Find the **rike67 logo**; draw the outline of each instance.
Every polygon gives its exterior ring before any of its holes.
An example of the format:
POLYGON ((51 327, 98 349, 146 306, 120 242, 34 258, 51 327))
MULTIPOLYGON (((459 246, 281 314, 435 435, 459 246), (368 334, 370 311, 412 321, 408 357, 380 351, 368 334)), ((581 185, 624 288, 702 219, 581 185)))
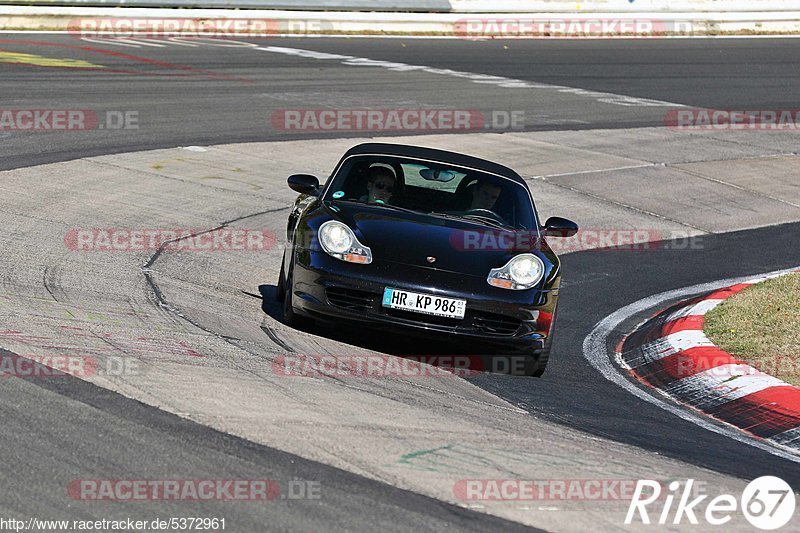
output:
POLYGON ((730 522, 734 513, 741 512, 752 527, 762 530, 775 530, 784 526, 792 519, 795 508, 795 495, 790 485, 780 478, 772 476, 762 476, 750 482, 745 488, 740 499, 728 494, 719 495, 707 501, 708 495, 704 494, 692 499, 694 479, 688 479, 682 488, 679 480, 669 483, 666 495, 662 495, 662 488, 659 482, 651 480, 638 480, 625 520, 626 525, 631 525, 638 515, 638 521, 644 524, 656 523, 660 525, 699 524, 698 516, 704 518, 706 523, 715 526, 721 526, 730 522), (657 507, 663 498, 663 505, 659 512, 655 509, 648 510, 648 505, 658 502, 657 507))

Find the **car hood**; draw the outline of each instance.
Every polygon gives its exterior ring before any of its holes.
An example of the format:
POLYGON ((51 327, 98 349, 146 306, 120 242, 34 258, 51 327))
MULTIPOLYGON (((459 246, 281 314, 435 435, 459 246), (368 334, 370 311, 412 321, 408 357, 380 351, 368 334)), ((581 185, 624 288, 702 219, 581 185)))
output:
POLYGON ((500 267, 521 250, 513 250, 493 245, 501 234, 512 237, 514 233, 464 221, 455 220, 370 206, 339 206, 340 210, 334 215, 353 229, 361 243, 371 248, 374 262, 388 262, 417 267, 447 271, 467 275, 486 277, 491 269, 500 267))

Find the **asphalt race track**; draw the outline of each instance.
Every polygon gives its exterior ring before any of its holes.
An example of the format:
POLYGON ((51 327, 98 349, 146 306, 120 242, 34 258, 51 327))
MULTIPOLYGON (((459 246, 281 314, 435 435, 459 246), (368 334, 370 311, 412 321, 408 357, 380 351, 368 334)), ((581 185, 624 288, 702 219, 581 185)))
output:
MULTIPOLYGON (((526 110, 525 130, 579 129, 663 126, 664 108, 635 107, 597 104, 590 99, 537 91, 497 90, 495 86, 463 82, 454 84, 446 76, 431 80, 408 73, 401 76, 379 69, 357 69, 310 61, 298 62, 292 56, 228 47, 152 43, 111 45, 83 41, 75 37, 34 34, 1 34, 0 50, 49 57, 102 61, 103 66, 127 72, 112 73, 5 64, 0 84, 4 103, 16 105, 38 104, 52 107, 90 105, 92 110, 137 110, 145 129, 100 135, 41 136, 6 139, 9 148, 0 154, 0 170, 84 156, 192 144, 257 141, 303 137, 304 132, 275 132, 268 119, 272 111, 284 108, 440 106, 461 109, 526 110)), ((509 41, 473 41, 340 39, 317 38, 252 41, 259 46, 282 46, 477 73, 657 100, 690 106, 724 109, 793 109, 800 96, 800 68, 795 39, 727 40, 509 41)))
MULTIPOLYGON (((603 378, 584 358, 583 341, 598 322, 623 306, 666 290, 800 266, 800 206, 797 133, 748 132, 738 137, 699 135, 665 144, 664 115, 674 108, 795 109, 800 98, 800 39, 534 41, 455 41, 412 39, 273 39, 262 42, 81 41, 69 35, 1 34, 0 39, 0 109, 84 109, 103 120, 134 112, 136 129, 93 128, 76 131, 0 131, 0 209, 5 223, 0 239, 0 352, 5 357, 66 351, 104 358, 107 351, 135 359, 146 371, 135 375, 0 379, 1 443, 7 455, 0 483, 0 516, 63 518, 225 516, 232 531, 346 529, 356 531, 477 530, 621 528, 627 501, 614 506, 469 504, 454 496, 453 484, 465 479, 696 478, 733 491, 761 475, 778 475, 800 492, 800 460, 713 432, 644 402, 603 378), (329 172, 337 154, 368 134, 492 155, 530 179, 540 210, 572 218, 589 227, 681 229, 702 237, 695 249, 667 244, 648 251, 586 250, 566 254, 554 353, 542 380, 487 373, 464 380, 293 380, 269 374, 275 357, 290 353, 384 353, 398 355, 464 353, 464 346, 342 328, 296 331, 282 325, 274 294, 286 215, 294 194, 283 184, 291 172, 329 172), (273 502, 86 502, 69 498, 66 487, 75 479, 157 479, 310 479, 321 486, 321 499, 279 499, 273 502), (273 118, 286 109, 445 108, 524 113, 520 127, 409 136, 409 132, 286 131, 273 118), (279 245, 266 254, 78 253, 65 248, 65 233, 74 228, 212 228, 222 226, 273 230, 279 245), (703 194, 682 194, 666 184, 679 169, 702 172, 703 194), (629 174, 654 180, 643 190, 632 190, 616 178, 629 174), (771 189, 732 179, 763 173, 771 189)), ((608 341, 611 352, 617 339, 658 309, 647 309, 626 321, 608 341)))

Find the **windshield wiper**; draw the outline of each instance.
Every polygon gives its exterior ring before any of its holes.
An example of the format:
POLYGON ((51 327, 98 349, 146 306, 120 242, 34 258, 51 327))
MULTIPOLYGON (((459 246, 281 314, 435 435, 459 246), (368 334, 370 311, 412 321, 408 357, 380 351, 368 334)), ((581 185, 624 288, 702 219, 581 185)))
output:
POLYGON ((414 210, 387 203, 369 203, 361 201, 352 200, 344 199, 330 199, 326 201, 331 205, 344 202, 352 204, 369 206, 376 207, 381 207, 388 208, 405 212, 416 214, 425 214, 418 211, 414 210))
POLYGON ((464 219, 476 219, 486 223, 488 225, 499 228, 504 229, 515 229, 511 225, 497 220, 490 217, 486 217, 481 215, 472 214, 468 214, 463 216, 464 219))
POLYGON ((420 212, 409 208, 401 207, 396 205, 385 203, 366 203, 365 205, 373 206, 377 206, 401 211, 416 214, 421 214, 420 212))
POLYGON ((434 212, 429 213, 432 215, 455 220, 465 220, 471 222, 478 222, 500 229, 509 230, 513 230, 512 226, 500 222, 492 218, 474 214, 460 215, 450 213, 434 212))

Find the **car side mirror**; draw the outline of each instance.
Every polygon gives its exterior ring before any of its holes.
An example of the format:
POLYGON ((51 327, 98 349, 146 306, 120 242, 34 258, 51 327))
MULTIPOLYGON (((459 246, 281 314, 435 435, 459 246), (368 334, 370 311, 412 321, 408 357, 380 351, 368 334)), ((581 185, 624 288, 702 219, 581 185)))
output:
POLYGON ((289 176, 287 183, 291 189, 301 194, 306 194, 313 195, 317 194, 319 187, 319 182, 318 178, 312 175, 304 174, 297 174, 289 176))
POLYGON ((575 235, 578 231, 579 227, 575 222, 561 217, 549 217, 546 222, 543 231, 546 236, 561 237, 570 237, 575 235))

